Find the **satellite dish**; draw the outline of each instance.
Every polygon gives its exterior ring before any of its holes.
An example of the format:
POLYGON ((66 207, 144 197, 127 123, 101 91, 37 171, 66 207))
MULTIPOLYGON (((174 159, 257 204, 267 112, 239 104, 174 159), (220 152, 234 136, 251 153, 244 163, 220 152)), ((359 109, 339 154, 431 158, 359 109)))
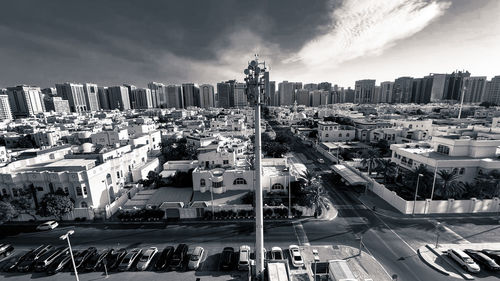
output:
POLYGON ((248 75, 249 73, 249 69, 245 69, 244 72, 245 75, 248 75))
POLYGON ((258 63, 254 60, 253 59, 250 63, 251 66, 255 67, 257 64, 258 63))

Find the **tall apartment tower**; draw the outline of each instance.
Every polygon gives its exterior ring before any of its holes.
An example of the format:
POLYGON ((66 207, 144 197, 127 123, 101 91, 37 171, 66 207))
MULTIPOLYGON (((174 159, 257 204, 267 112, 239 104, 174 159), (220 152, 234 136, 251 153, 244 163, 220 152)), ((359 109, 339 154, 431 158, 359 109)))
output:
POLYGON ((58 95, 69 102, 71 112, 85 112, 89 110, 87 106, 87 102, 86 102, 84 86, 82 84, 72 83, 66 83, 62 84, 56 84, 56 88, 58 95))
POLYGON ((430 94, 430 102, 436 102, 445 99, 445 92, 447 88, 448 75, 446 74, 430 74, 430 75, 423 78, 432 78, 430 94))
POLYGON ((386 103, 390 103, 392 99, 392 94, 393 90, 394 82, 388 81, 384 81, 386 82, 381 82, 380 87, 380 102, 386 103))
POLYGON ((278 104, 278 96, 276 92, 276 82, 274 81, 270 81, 269 85, 270 99, 270 104, 273 106, 277 106, 278 104))
POLYGON ((166 87, 164 84, 156 82, 150 82, 149 84, 148 82, 148 87, 151 91, 151 92, 153 107, 161 107, 162 104, 165 108, 167 106, 167 102, 166 87))
POLYGON ((205 108, 215 107, 215 102, 214 89, 213 85, 206 84, 202 84, 201 86, 200 84, 200 107, 205 108))
POLYGON ((228 80, 230 81, 217 83, 218 105, 218 107, 223 108, 227 108, 234 107, 235 103, 234 98, 235 83, 237 82, 234 80, 228 80))
POLYGON ((235 107, 246 107, 248 104, 247 96, 246 91, 246 83, 235 83, 234 92, 235 98, 234 96, 235 103, 235 107))
POLYGON ((131 109, 135 109, 136 108, 135 105, 136 101, 134 100, 134 96, 132 94, 133 91, 137 89, 138 88, 134 85, 128 84, 124 84, 122 85, 128 89, 128 90, 130 101, 129 101, 131 109))
POLYGON ((331 91, 332 89, 332 84, 329 82, 322 82, 317 85, 317 86, 319 90, 331 91))
POLYGON ((354 97, 353 103, 371 103, 375 90, 375 80, 369 79, 365 79, 363 80, 359 80, 355 82, 354 97))
POLYGON ((98 111, 100 110, 98 94, 98 87, 96 84, 86 83, 84 85, 85 98, 88 111, 98 111))
POLYGON ((5 120, 9 121, 13 120, 13 118, 8 95, 1 94, 0 97, 0 121, 5 121, 5 120))
POLYGON ((152 97, 151 94, 151 90, 146 88, 136 88, 135 90, 134 88, 130 94, 130 99, 133 103, 133 108, 136 109, 148 109, 153 107, 152 97))
POLYGON ((108 95, 109 105, 111 110, 116 109, 118 109, 122 111, 131 109, 130 106, 130 100, 129 93, 127 87, 123 86, 115 86, 111 87, 108 87, 108 95))
POLYGON ((448 76, 448 83, 445 94, 445 98, 443 99, 449 100, 453 100, 460 101, 461 99, 462 92, 463 82, 466 77, 470 77, 470 73, 467 71, 456 71, 449 75, 448 76))
POLYGON ((295 91, 297 87, 297 83, 293 82, 284 81, 278 84, 279 99, 278 104, 280 106, 289 106, 294 104, 295 100, 295 91))
POLYGON ((185 107, 193 106, 200 107, 200 92, 199 88, 197 84, 189 83, 186 83, 182 84, 182 90, 183 94, 184 106, 185 107))
POLYGON ((110 107, 108 93, 108 87, 98 87, 98 95, 100 107, 103 110, 110 110, 110 107))
POLYGON ((394 103, 409 103, 411 100, 413 82, 413 78, 411 77, 399 77, 394 81, 393 92, 391 102, 394 103))
POLYGON ((168 85, 166 88, 166 93, 167 99, 165 104, 163 103, 160 105, 170 108, 175 108, 177 109, 184 108, 184 104, 182 91, 182 87, 179 85, 168 85))
POLYGON ((482 99, 485 92, 487 79, 486 76, 476 76, 474 77, 465 77, 463 80, 463 85, 461 86, 465 87, 464 96, 464 102, 469 103, 476 103, 481 102, 482 99))
POLYGON ((310 106, 311 104, 310 94, 310 90, 306 89, 301 89, 296 91, 296 98, 297 104, 306 106, 310 106))
POLYGON ((304 84, 304 89, 309 91, 318 90, 318 84, 312 83, 307 83, 309 84, 304 84))
POLYGON ((496 76, 491 79, 492 80, 487 82, 488 84, 486 93, 484 99, 483 97, 483 101, 494 103, 498 105, 500 104, 500 76, 496 76))
POLYGON ((43 109, 41 97, 41 91, 39 87, 28 86, 24 85, 19 86, 7 88, 7 94, 12 114, 16 117, 28 117, 43 112, 43 109))

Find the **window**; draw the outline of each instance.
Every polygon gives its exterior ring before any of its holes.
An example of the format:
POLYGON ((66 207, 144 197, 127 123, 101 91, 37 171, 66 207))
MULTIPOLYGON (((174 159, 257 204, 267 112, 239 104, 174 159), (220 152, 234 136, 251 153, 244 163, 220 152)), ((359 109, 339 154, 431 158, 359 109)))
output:
POLYGON ((64 187, 64 190, 65 194, 69 195, 69 188, 68 187, 64 187))
POLYGON ((212 182, 212 187, 215 188, 219 188, 223 186, 223 182, 212 182))
POLYGON ((5 196, 7 195, 7 191, 4 187, 2 190, 2 195, 5 196))
POLYGON ((245 179, 243 178, 238 178, 234 180, 233 185, 246 185, 247 183, 245 179))
POLYGON ((81 208, 87 208, 88 206, 88 204, 84 201, 82 202, 81 202, 80 206, 81 204, 81 208))
POLYGON ((87 190, 86 186, 82 186, 83 193, 86 197, 88 193, 87 194, 87 190))
POLYGON ((81 187, 76 187, 76 190, 77 196, 82 196, 82 191, 81 187))
POLYGON ((229 164, 229 161, 227 160, 223 160, 223 164, 225 165, 229 164))
POLYGON ((459 173, 461 175, 465 173, 465 168, 460 168, 459 173))
POLYGON ((442 145, 438 145, 437 152, 440 153, 448 155, 449 153, 449 147, 442 145))
POLYGON ((348 133, 346 133, 346 137, 349 137, 351 135, 348 133))
POLYGON ((284 186, 283 185, 279 183, 276 183, 272 185, 271 189, 274 190, 284 190, 284 186))
POLYGON ((329 134, 326 134, 325 137, 329 137, 329 134))
POLYGON ((205 179, 200 179, 200 186, 205 186, 206 182, 205 179))
POLYGON ((120 172, 119 171, 115 172, 117 173, 117 178, 120 178, 120 172))

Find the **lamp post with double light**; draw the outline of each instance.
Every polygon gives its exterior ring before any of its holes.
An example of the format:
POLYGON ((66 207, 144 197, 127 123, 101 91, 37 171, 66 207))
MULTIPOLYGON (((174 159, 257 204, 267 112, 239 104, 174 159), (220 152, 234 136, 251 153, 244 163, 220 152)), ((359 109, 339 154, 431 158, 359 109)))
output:
POLYGON ((423 174, 418 174, 417 180, 415 193, 414 200, 413 208, 412 212, 412 216, 414 216, 415 212, 416 203, 418 194, 419 182, 421 177, 423 177, 423 174))

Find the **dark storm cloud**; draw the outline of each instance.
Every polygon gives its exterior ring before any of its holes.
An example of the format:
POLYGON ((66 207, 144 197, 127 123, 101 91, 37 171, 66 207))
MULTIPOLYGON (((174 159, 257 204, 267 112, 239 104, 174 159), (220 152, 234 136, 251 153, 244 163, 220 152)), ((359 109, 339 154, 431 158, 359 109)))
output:
MULTIPOLYGON (((327 1, 288 0, 272 1, 75 1, 18 1, 2 2, 2 15, 0 19, 0 65, 0 86, 8 86, 22 82, 47 86, 61 80, 106 83, 136 82, 143 85, 150 80, 167 80, 171 77, 198 82, 199 77, 194 77, 196 72, 159 59, 167 54, 175 56, 176 63, 187 61, 200 63, 217 60, 221 50, 231 46, 231 34, 237 34, 243 30, 250 30, 266 44, 276 46, 281 53, 297 51, 306 42, 322 32, 323 27, 329 24, 330 5, 327 1)), ((205 75, 203 79, 219 80, 215 73, 212 78, 205 75)))

